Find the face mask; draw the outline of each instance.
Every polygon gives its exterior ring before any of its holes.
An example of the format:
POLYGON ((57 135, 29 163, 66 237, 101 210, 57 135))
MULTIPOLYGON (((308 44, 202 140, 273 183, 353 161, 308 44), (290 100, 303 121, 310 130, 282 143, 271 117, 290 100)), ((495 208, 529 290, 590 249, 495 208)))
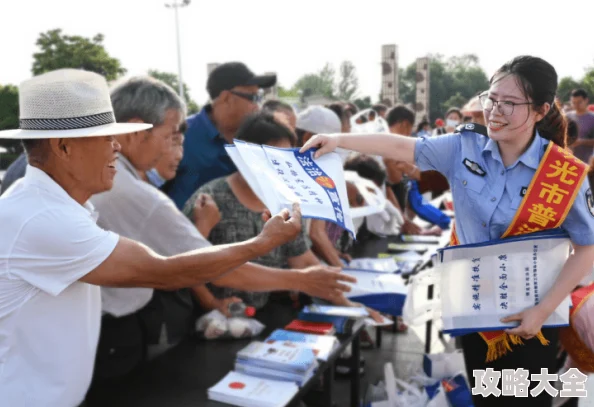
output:
POLYGON ((459 125, 460 122, 456 120, 447 119, 446 122, 446 127, 450 127, 454 128, 459 125))

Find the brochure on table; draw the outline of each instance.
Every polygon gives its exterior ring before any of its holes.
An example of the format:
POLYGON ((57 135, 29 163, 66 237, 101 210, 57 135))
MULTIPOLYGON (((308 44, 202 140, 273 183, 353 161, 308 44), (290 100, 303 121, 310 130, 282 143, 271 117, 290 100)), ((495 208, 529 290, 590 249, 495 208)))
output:
MULTIPOLYGON (((518 313, 539 303, 553 285, 569 255, 570 243, 569 238, 557 233, 542 233, 471 245, 451 247, 440 250, 436 268, 441 278, 441 293, 449 293, 441 296, 444 331, 455 335, 470 332, 496 330, 516 326, 517 323, 502 324, 500 318, 518 313)), ((545 322, 543 326, 548 327, 568 326, 569 322, 569 313, 570 301, 568 296, 545 322)))
POLYGON ((359 258, 351 260, 348 264, 345 261, 345 269, 360 270, 365 270, 369 271, 389 273, 393 273, 397 272, 399 268, 398 265, 393 257, 388 257, 386 258, 359 258))
POLYGON ((226 151, 257 196, 274 215, 285 208, 291 210, 293 203, 300 202, 302 217, 327 220, 337 224, 348 231, 354 236, 354 229, 349 204, 341 159, 336 153, 327 154, 317 159, 313 158, 313 149, 301 154, 297 148, 284 149, 253 144, 235 140, 235 145, 226 145, 226 151))
POLYGON ((230 372, 220 381, 214 386, 208 389, 208 397, 213 400, 242 407, 284 407, 295 395, 298 391, 298 387, 295 383, 263 379, 242 374, 235 372, 230 372))
POLYGON ((375 272, 356 270, 343 270, 343 273, 353 276, 357 279, 356 283, 348 283, 351 287, 351 291, 345 295, 352 301, 357 302, 381 312, 396 316, 402 315, 402 310, 408 289, 401 275, 397 274, 389 274, 382 272, 375 272))
POLYGON ((307 348, 312 349, 317 359, 323 361, 327 361, 333 350, 340 345, 336 336, 328 335, 317 335, 280 329, 276 329, 265 341, 267 343, 288 342, 295 343, 307 348))

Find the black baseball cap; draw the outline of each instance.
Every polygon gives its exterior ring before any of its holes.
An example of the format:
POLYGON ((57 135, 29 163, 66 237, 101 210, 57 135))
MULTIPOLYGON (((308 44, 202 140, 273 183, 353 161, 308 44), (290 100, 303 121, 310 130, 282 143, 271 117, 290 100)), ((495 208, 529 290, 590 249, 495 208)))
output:
POLYGON ((268 88, 274 86, 277 81, 277 75, 266 75, 256 76, 245 64, 238 62, 228 62, 220 65, 213 70, 209 76, 207 82, 207 90, 211 98, 214 99, 219 96, 222 91, 231 89, 238 86, 257 86, 260 88, 268 88))

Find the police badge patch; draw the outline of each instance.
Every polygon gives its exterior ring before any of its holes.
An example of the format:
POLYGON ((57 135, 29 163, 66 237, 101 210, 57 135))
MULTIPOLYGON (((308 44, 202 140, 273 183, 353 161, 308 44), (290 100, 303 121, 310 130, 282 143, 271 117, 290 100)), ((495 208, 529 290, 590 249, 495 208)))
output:
POLYGON ((486 173, 480 165, 466 158, 463 161, 463 163, 467 169, 473 173, 482 177, 483 177, 487 174, 486 173))
POLYGON ((586 201, 590 213, 594 218, 594 197, 591 189, 588 189, 585 195, 586 201))

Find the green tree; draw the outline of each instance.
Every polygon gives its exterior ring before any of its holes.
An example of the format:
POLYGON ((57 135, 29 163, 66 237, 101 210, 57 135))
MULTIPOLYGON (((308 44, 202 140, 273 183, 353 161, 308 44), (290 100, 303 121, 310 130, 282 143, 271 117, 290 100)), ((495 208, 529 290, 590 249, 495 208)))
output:
MULTIPOLYGON (((429 120, 444 116, 444 105, 456 102, 462 104, 481 91, 488 89, 488 78, 480 66, 478 57, 471 54, 453 57, 446 59, 440 54, 429 55, 430 83, 429 96, 430 100, 429 109, 429 120), (457 94, 461 95, 453 99, 457 94)), ((401 71, 399 88, 401 100, 407 104, 416 102, 416 61, 401 71)))
POLYGON ((330 64, 326 64, 323 69, 316 73, 305 74, 297 80, 293 88, 297 91, 301 90, 304 98, 312 95, 319 95, 334 99, 334 92, 335 72, 330 64))
POLYGON ((575 89, 581 87, 580 83, 571 77, 563 77, 559 82, 557 90, 557 96, 564 102, 569 101, 571 92, 575 89))
POLYGON ((91 39, 79 36, 72 36, 64 35, 60 29, 55 29, 40 34, 36 44, 40 50, 33 55, 34 61, 32 69, 32 73, 35 75, 54 70, 64 68, 70 68, 83 69, 101 74, 108 80, 113 80, 126 73, 119 60, 110 56, 105 49, 103 44, 104 36, 101 34, 97 34, 91 39))
POLYGON ((277 88, 278 97, 281 98, 296 98, 300 96, 298 90, 294 88, 288 89, 283 87, 279 85, 277 88))
POLYGON ((361 110, 363 110, 371 107, 372 105, 371 99, 369 96, 365 96, 367 97, 359 98, 356 99, 352 102, 361 110))
MULTIPOLYGON (((0 130, 7 130, 19 128, 19 111, 18 88, 12 85, 0 85, 0 130)), ((8 150, 8 154, 2 154, 0 164, 0 168, 6 168, 19 155, 22 150, 22 146, 20 140, 8 139, 0 139, 0 146, 4 147, 8 150)))
MULTIPOLYGON (((179 79, 177 75, 172 73, 159 71, 155 70, 149 70, 148 72, 149 76, 162 81, 168 85, 177 93, 179 89, 179 79)), ((190 90, 186 83, 183 83, 183 87, 184 97, 187 105, 188 115, 193 114, 199 112, 199 107, 197 103, 190 97, 189 90, 190 90)))
POLYGON ((461 95, 459 91, 456 94, 452 96, 446 101, 442 104, 442 111, 444 112, 453 107, 461 108, 468 100, 468 99, 461 95))
POLYGON ((410 64, 406 69, 400 68, 399 71, 399 95, 400 101, 406 104, 414 104, 416 97, 416 64, 410 64))
POLYGON ((356 73, 356 69, 354 65, 351 61, 343 61, 340 67, 340 79, 337 86, 337 97, 341 100, 350 101, 354 98, 358 91, 358 78, 356 73))

